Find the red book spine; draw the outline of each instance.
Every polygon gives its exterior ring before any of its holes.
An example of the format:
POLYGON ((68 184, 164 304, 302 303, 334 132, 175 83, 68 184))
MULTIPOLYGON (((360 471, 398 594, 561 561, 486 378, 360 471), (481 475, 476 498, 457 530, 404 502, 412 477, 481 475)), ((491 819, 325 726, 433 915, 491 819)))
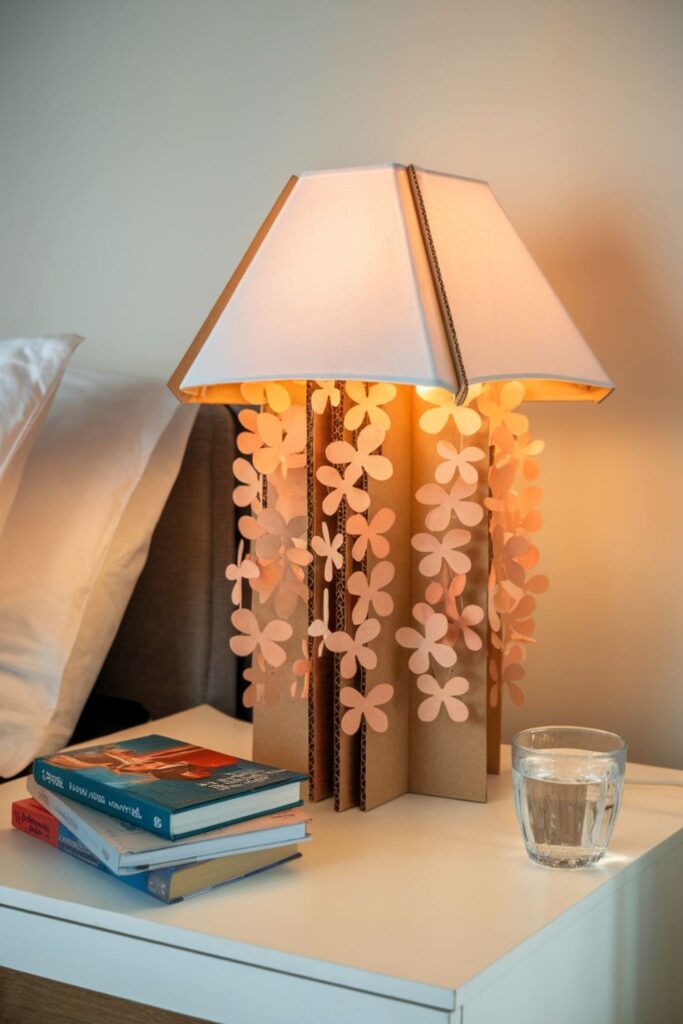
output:
POLYGON ((33 798, 15 801, 12 805, 12 825, 19 830, 44 841, 54 847, 58 847, 59 833, 59 821, 33 798))

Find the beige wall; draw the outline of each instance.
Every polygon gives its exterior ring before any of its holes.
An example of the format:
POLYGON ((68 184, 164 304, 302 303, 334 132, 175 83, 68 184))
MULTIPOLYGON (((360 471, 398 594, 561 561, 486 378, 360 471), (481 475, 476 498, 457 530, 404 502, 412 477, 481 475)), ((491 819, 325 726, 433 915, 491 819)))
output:
POLYGON ((527 706, 506 711, 506 733, 527 722, 570 721, 614 728, 628 737, 634 759, 683 767, 683 482, 681 388, 683 381, 683 5, 679 2, 511 2, 232 0, 6 0, 0 3, 0 336, 75 329, 89 337, 79 356, 83 363, 163 376, 173 368, 289 173, 301 170, 397 160, 487 179, 619 389, 603 407, 545 406, 532 410, 536 429, 546 439, 543 565, 553 582, 538 615, 539 649, 531 655, 527 706))

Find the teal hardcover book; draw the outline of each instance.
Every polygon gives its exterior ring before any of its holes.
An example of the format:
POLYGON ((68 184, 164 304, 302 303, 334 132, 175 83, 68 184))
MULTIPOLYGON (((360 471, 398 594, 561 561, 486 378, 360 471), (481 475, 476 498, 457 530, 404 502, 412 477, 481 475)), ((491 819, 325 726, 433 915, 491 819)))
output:
POLYGON ((295 806, 300 803, 300 785, 305 776, 162 736, 149 736, 79 748, 36 759, 32 773, 39 785, 170 839, 197 833, 241 820, 295 806))

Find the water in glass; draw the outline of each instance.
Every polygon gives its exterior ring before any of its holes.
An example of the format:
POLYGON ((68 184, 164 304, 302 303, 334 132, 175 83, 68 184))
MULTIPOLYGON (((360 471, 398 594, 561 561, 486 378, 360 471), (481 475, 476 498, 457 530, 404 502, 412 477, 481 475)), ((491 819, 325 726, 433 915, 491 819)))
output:
POLYGON ((560 747, 553 749, 518 751, 513 770, 515 805, 527 851, 532 860, 551 866, 570 868, 587 866, 599 860, 605 852, 619 808, 623 771, 616 760, 598 758, 583 749, 560 747))

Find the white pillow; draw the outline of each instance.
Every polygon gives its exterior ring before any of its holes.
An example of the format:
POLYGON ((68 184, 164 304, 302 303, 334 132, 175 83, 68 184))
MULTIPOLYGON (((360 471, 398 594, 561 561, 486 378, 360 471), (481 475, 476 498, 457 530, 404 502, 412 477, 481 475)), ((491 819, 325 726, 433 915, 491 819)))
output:
POLYGON ((47 413, 68 361, 82 339, 74 334, 62 336, 0 340, 0 536, 17 492, 26 460, 39 428, 47 413))
POLYGON ((148 464, 123 514, 84 611, 80 628, 62 677, 58 703, 34 756, 51 754, 65 746, 70 738, 114 639, 138 579, 146 562, 152 535, 178 473, 198 406, 179 406, 152 453, 148 464))
POLYGON ((12 775, 26 766, 47 743, 67 735, 69 720, 75 721, 89 690, 79 671, 94 681, 101 652, 86 653, 94 631, 113 636, 130 593, 132 574, 125 585, 112 583, 116 563, 121 564, 130 556, 141 569, 141 534, 152 532, 166 496, 157 489, 156 514, 150 514, 144 488, 139 498, 140 508, 148 507, 147 524, 134 523, 132 535, 125 530, 120 548, 117 535, 125 513, 157 446, 178 409, 177 401, 161 383, 128 376, 73 368, 68 370, 25 466, 23 477, 0 542, 0 775, 12 775), (65 691, 65 682, 77 692, 73 700, 65 691))

